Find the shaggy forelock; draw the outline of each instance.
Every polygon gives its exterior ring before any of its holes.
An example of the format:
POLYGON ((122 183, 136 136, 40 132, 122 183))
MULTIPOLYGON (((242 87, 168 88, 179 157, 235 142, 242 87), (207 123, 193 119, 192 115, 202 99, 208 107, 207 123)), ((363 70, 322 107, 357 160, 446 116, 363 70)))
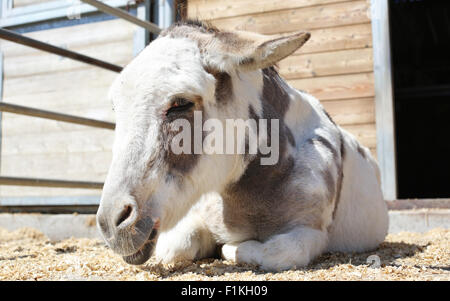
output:
POLYGON ((175 23, 160 33, 160 36, 183 37, 190 37, 193 33, 216 34, 220 32, 220 30, 208 22, 196 20, 186 20, 184 21, 180 21, 175 23))

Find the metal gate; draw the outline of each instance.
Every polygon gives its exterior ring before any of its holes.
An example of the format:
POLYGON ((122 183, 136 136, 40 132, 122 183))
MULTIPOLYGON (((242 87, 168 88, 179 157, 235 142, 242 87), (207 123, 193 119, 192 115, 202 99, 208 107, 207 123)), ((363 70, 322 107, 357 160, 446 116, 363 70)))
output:
MULTIPOLYGON (((116 65, 72 51, 51 45, 22 35, 6 29, 0 28, 0 38, 6 40, 71 59, 115 72, 120 72, 123 67, 116 65)), ((92 119, 33 108, 2 102, 0 102, 0 112, 5 112, 71 123, 92 127, 114 130, 116 124, 109 122, 92 119)), ((29 178, 6 176, 0 176, 0 185, 28 186, 41 187, 66 188, 99 189, 103 189, 103 183, 71 180, 35 178, 29 178)), ((112 15, 132 23, 145 29, 147 33, 159 34, 161 30, 159 26, 146 20, 140 19, 122 9, 110 6, 102 2, 95 0, 80 0, 90 5, 107 14, 112 15)), ((164 22, 166 26, 174 19, 163 15, 164 22)), ((173 9, 173 1, 164 0, 169 7, 173 9)), ((146 11, 149 11, 150 1, 146 0, 145 2, 146 11)), ((149 42, 145 40, 145 45, 149 42)))

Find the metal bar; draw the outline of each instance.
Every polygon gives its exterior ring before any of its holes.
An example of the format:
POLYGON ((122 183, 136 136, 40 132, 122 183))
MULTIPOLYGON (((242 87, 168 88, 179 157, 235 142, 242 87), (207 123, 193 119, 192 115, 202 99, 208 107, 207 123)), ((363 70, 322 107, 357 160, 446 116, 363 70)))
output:
MULTIPOLYGON (((30 5, 9 9, 5 12, 0 20, 0 27, 4 28, 35 24, 36 23, 65 18, 72 17, 74 13, 77 15, 83 15, 98 12, 96 8, 87 4, 82 4, 74 0, 59 0, 53 1, 35 1, 44 3, 38 4, 30 5)), ((128 0, 105 0, 109 5, 115 7, 123 7, 127 5, 128 0)))
POLYGON ((95 7, 102 12, 110 14, 123 19, 148 30, 153 33, 158 34, 161 32, 161 29, 156 25, 150 22, 139 19, 123 10, 116 8, 112 7, 101 2, 96 0, 81 0, 81 1, 89 4, 95 7))
POLYGON ((82 196, 68 196, 64 195, 52 196, 16 196, 12 197, 4 196, 0 196, 0 206, 60 206, 74 206, 99 205, 101 197, 101 194, 96 195, 82 196))
POLYGON ((16 33, 12 31, 4 29, 0 29, 0 38, 37 49, 55 54, 75 60, 92 65, 116 72, 121 72, 123 67, 106 62, 84 55, 68 50, 44 43, 16 33))
MULTIPOLYGON (((149 31, 144 28, 138 28, 135 33, 134 35, 133 44, 133 57, 136 57, 146 46, 147 45, 146 40, 148 40, 147 36, 149 36, 149 31)), ((146 13, 146 7, 142 5, 140 5, 137 9, 137 16, 140 18, 145 19, 147 14, 146 13)))
POLYGON ((103 121, 92 119, 85 118, 59 113, 37 109, 21 106, 3 102, 0 102, 0 112, 5 112, 24 115, 54 120, 72 123, 94 127, 96 127, 115 130, 115 124, 110 122, 103 121))
MULTIPOLYGON (((152 0, 144 0, 145 13, 145 17, 144 19, 150 22, 152 21, 152 0)), ((147 30, 145 30, 145 46, 147 46, 151 42, 153 38, 151 33, 147 30)))
POLYGON ((95 214, 98 209, 98 205, 59 205, 55 206, 51 205, 33 206, 31 205, 21 206, 17 205, 11 206, 13 205, 8 205, 2 206, 0 203, 0 212, 5 213, 38 213, 61 214, 72 214, 76 213, 81 214, 95 214))
POLYGON ((157 2, 156 11, 155 21, 158 25, 158 26, 162 28, 166 28, 173 24, 174 22, 175 16, 174 1, 172 0, 159 0, 155 2, 157 2))
POLYGON ((0 185, 17 186, 47 187, 62 188, 71 188, 94 189, 103 189, 103 183, 97 182, 76 181, 56 180, 48 179, 30 178, 12 177, 8 177, 0 176, 0 185))

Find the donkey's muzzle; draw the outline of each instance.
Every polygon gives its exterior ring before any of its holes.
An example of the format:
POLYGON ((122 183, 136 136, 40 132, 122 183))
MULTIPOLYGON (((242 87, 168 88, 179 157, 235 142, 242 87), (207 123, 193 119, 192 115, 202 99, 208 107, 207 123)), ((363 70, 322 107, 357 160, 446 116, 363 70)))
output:
POLYGON ((144 264, 151 256, 152 255, 155 248, 157 235, 158 235, 158 231, 155 227, 152 231, 148 240, 137 252, 131 255, 125 256, 123 256, 123 260, 129 264, 138 265, 144 264))
MULTIPOLYGON (((151 242, 157 234, 157 222, 153 221, 151 217, 144 212, 139 212, 136 202, 131 200, 123 203, 119 206, 105 207, 101 207, 97 214, 97 222, 105 240, 111 249, 115 252, 125 257, 132 256, 136 257, 138 253, 146 254, 151 256, 153 249, 151 242)), ((139 254, 139 258, 144 258, 145 256, 139 254)), ((131 259, 128 261, 137 261, 131 259)))

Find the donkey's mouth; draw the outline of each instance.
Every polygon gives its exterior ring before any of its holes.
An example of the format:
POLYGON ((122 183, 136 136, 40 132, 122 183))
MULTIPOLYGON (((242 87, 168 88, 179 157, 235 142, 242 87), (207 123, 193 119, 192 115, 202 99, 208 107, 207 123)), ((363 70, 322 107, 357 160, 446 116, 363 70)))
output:
POLYGON ((147 241, 137 252, 131 255, 125 256, 123 256, 123 259, 126 263, 134 265, 139 265, 143 264, 152 256, 156 243, 158 234, 158 230, 156 226, 151 232, 147 241))

